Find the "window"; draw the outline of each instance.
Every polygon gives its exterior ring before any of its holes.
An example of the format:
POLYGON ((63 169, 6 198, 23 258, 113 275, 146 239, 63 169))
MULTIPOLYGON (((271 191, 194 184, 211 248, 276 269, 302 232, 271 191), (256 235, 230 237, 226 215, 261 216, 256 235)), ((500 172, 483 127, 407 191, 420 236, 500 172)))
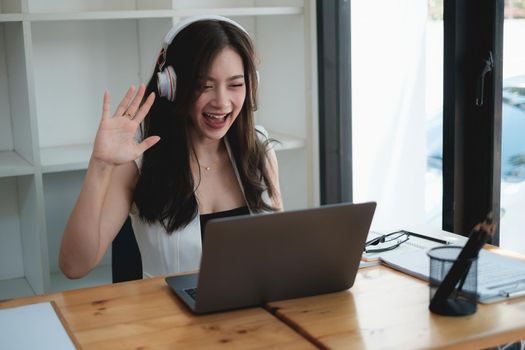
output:
POLYGON ((402 0, 393 2, 388 0, 371 1, 355 0, 351 4, 352 101, 353 200, 357 202, 369 200, 377 201, 378 205, 374 219, 373 230, 389 230, 422 224, 441 227, 441 209, 442 187, 441 170, 427 165, 427 144, 431 147, 441 144, 441 133, 434 125, 442 125, 443 77, 443 4, 438 1, 402 0))
MULTIPOLYGON (((505 159, 507 152, 502 111, 508 98, 520 98, 517 86, 505 87, 502 95, 503 21, 504 0, 400 0, 394 1, 340 0, 333 2, 318 2, 318 26, 320 34, 318 38, 319 56, 321 198, 323 203, 351 200, 355 202, 373 200, 379 202, 372 228, 381 231, 422 224, 465 235, 491 211, 497 224, 501 215, 507 216, 507 200, 502 194, 501 201, 506 205, 500 211, 501 178, 520 177, 525 163, 524 157, 514 156, 510 171, 505 159), (351 66, 351 73, 343 74, 346 66, 351 66), (351 81, 350 93, 345 83, 351 81), (328 28, 332 36, 322 32, 328 28)), ((509 3, 515 9, 522 9, 520 1, 509 3)), ((523 50, 519 44, 514 44, 513 53, 523 50)), ((499 231, 491 242, 499 245, 499 231)))
POLYGON ((500 230, 500 246, 509 249, 525 254, 525 238, 522 231, 525 226, 525 158, 525 127, 525 48, 522 41, 525 36, 525 0, 506 0, 504 13, 503 68, 502 111, 502 141, 501 164, 501 201, 500 230))

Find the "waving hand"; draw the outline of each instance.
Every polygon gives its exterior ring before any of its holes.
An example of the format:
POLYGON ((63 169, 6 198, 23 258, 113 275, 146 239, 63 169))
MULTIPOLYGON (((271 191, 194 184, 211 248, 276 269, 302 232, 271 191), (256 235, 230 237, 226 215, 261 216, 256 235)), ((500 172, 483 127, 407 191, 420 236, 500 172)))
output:
POLYGON ((135 135, 140 124, 146 116, 153 103, 155 96, 153 92, 148 96, 144 103, 140 106, 142 100, 145 92, 145 88, 142 84, 135 95, 135 87, 131 86, 117 108, 113 116, 110 116, 110 97, 107 91, 104 93, 102 117, 95 140, 92 157, 109 165, 119 165, 136 159, 161 139, 157 136, 150 136, 138 144, 135 140, 135 135))

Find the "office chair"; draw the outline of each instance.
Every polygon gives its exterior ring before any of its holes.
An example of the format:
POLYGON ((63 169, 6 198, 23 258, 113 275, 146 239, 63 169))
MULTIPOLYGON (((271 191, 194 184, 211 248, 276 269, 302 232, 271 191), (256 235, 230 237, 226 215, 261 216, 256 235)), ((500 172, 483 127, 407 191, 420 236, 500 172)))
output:
POLYGON ((128 217, 124 224, 112 243, 112 279, 113 283, 142 279, 142 265, 140 253, 132 227, 130 218, 128 217))

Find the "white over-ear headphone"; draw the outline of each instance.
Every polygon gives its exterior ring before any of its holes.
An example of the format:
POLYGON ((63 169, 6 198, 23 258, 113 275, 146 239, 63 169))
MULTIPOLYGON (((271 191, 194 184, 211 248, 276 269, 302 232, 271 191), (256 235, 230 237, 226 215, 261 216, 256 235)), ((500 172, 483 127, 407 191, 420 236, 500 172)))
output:
POLYGON ((215 15, 203 15, 201 16, 195 16, 186 18, 175 25, 164 37, 161 50, 158 61, 159 67, 159 71, 157 74, 157 88, 160 96, 164 97, 173 102, 175 100, 177 79, 175 71, 171 65, 163 69, 166 59, 167 51, 168 47, 176 36, 179 33, 188 26, 193 23, 206 20, 222 21, 230 23, 248 34, 248 32, 238 23, 226 17, 215 15))

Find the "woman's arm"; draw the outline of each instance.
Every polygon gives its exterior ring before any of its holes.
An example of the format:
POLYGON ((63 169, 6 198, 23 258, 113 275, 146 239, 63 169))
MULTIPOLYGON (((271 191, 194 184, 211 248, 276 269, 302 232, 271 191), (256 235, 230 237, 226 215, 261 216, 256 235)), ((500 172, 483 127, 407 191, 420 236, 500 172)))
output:
POLYGON ((138 174, 137 167, 131 162, 117 166, 110 166, 92 158, 89 165, 83 185, 75 206, 67 222, 61 244, 59 259, 60 268, 68 278, 81 278, 98 265, 110 244, 122 226, 128 214, 132 201, 133 188, 138 174))
POLYGON ((154 96, 150 95, 139 109, 145 89, 142 85, 133 99, 135 88, 131 87, 117 109, 113 117, 109 117, 109 95, 105 93, 104 98, 102 118, 95 141, 93 151, 80 194, 67 223, 61 244, 59 260, 60 268, 68 278, 79 278, 84 276, 99 263, 113 239, 119 231, 127 216, 131 207, 133 192, 138 176, 138 170, 133 160, 137 158, 146 150, 157 142, 159 138, 155 136, 149 137, 138 145, 134 139, 137 128, 145 117, 154 100, 154 96))

